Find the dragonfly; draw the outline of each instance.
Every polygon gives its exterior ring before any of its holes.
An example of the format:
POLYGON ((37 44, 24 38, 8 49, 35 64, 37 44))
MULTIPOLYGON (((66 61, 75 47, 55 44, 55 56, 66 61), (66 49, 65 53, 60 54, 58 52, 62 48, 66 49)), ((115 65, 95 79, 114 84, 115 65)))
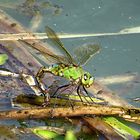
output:
MULTIPOLYGON (((63 44, 56 33, 50 27, 46 26, 46 31, 48 38, 60 51, 63 55, 56 55, 58 54, 52 55, 51 54, 44 52, 40 52, 45 58, 50 60, 56 65, 54 65, 47 67, 41 67, 35 76, 40 89, 42 90, 42 85, 41 85, 43 77, 45 76, 45 73, 51 73, 52 75, 62 77, 68 80, 69 82, 68 84, 58 87, 55 92, 51 95, 51 97, 55 97, 60 89, 65 88, 63 89, 67 89, 73 86, 77 87, 76 88, 76 91, 82 103, 83 101, 81 94, 83 97, 84 93, 89 97, 92 102, 94 102, 93 100, 87 91, 86 88, 89 88, 94 82, 94 77, 88 72, 83 69, 82 66, 85 65, 88 60, 93 56, 100 51, 100 46, 97 44, 89 44, 81 46, 80 47, 80 48, 75 49, 75 57, 72 57, 72 56, 67 50, 64 46, 63 44)), ((46 100, 48 103, 48 96, 46 100)), ((45 94, 47 93, 45 92, 44 97, 46 98, 45 94)), ((70 91, 71 93, 74 91, 70 91)))

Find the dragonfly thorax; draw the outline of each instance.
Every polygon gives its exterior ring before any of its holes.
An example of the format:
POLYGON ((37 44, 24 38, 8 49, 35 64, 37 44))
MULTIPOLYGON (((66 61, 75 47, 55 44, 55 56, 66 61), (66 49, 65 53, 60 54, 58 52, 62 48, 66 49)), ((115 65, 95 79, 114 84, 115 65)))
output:
POLYGON ((61 65, 56 65, 54 66, 50 69, 51 71, 54 75, 63 77, 71 81, 75 81, 79 83, 80 83, 86 87, 88 87, 92 84, 94 79, 93 78, 90 74, 91 73, 86 72, 81 68, 83 67, 73 66, 74 65, 67 66, 63 64, 59 64, 61 65))

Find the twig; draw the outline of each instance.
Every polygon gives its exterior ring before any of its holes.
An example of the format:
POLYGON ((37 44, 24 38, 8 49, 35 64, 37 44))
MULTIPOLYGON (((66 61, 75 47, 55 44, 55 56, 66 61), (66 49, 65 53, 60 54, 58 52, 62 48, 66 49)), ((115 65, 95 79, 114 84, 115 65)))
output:
MULTIPOLYGON (((79 111, 83 113, 80 115, 83 115, 90 114, 90 107, 94 110, 93 111, 91 114, 96 115, 113 115, 112 113, 116 113, 114 115, 116 115, 123 118, 128 121, 134 122, 140 124, 140 108, 129 107, 125 107, 125 108, 120 106, 120 107, 113 106, 109 106, 94 104, 86 104, 87 111, 86 112, 84 111, 82 112, 82 109, 80 109, 85 107, 84 104, 78 101, 74 101, 74 102, 71 101, 76 108, 80 108, 77 110, 81 110, 79 111), (95 110, 94 109, 94 107, 97 108, 98 111, 95 110), (99 111, 100 113, 98 114, 97 112, 99 111), (118 113, 115 112, 119 111, 118 112, 118 113), (114 109, 115 107, 115 111, 114 109)), ((20 95, 12 101, 14 101, 14 103, 20 103, 22 105, 24 103, 30 104, 37 105, 41 106, 43 102, 44 102, 43 97, 27 95, 20 95)), ((50 102, 50 106, 54 105, 55 104, 59 105, 59 108, 61 105, 61 107, 65 105, 64 109, 65 108, 68 107, 69 109, 69 106, 66 106, 67 101, 68 103, 67 99, 51 98, 50 102)), ((74 115, 73 112, 71 112, 73 117, 73 115, 74 115)), ((66 116, 69 117, 69 116, 70 115, 66 116)), ((63 115, 63 110, 62 113, 63 115)), ((72 98, 73 100, 73 97, 72 98)))
POLYGON ((69 107, 65 108, 64 107, 54 108, 49 107, 45 108, 36 108, 22 109, 18 110, 2 111, 0 113, 0 119, 25 119, 29 118, 31 119, 35 118, 54 117, 70 117, 74 116, 91 115, 113 115, 123 117, 123 118, 128 120, 132 120, 137 123, 140 124, 140 109, 134 108, 130 108, 114 107, 98 105, 93 105, 95 106, 81 106, 77 107, 77 106, 73 108, 69 107))
MULTIPOLYGON (((107 36, 125 35, 128 34, 136 34, 140 33, 140 27, 132 27, 134 28, 130 28, 124 29, 118 32, 112 33, 95 33, 79 34, 70 34, 62 33, 64 34, 57 33, 60 39, 61 38, 74 38, 89 37, 107 36)), ((32 40, 37 39, 41 40, 42 39, 46 39, 48 38, 46 34, 47 33, 32 33, 26 32, 24 33, 8 33, 0 34, 0 40, 28 40, 28 39, 32 40)))
POLYGON ((0 112, 0 119, 20 119, 33 118, 56 117, 66 117, 75 116, 79 116, 87 114, 102 115, 113 115, 124 114, 124 110, 121 108, 112 107, 98 106, 87 106, 85 107, 74 107, 74 109, 70 108, 72 107, 66 108, 62 107, 58 108, 34 108, 19 110, 15 110, 0 112))
MULTIPOLYGON (((21 74, 15 73, 8 71, 4 70, 0 70, 0 76, 4 76, 5 78, 5 76, 14 78, 18 78, 22 80, 30 86, 35 93, 36 95, 40 95, 41 93, 40 89, 37 87, 35 79, 32 75, 30 75, 22 73, 21 74)), ((42 88, 45 88, 43 86, 42 84, 42 88)))

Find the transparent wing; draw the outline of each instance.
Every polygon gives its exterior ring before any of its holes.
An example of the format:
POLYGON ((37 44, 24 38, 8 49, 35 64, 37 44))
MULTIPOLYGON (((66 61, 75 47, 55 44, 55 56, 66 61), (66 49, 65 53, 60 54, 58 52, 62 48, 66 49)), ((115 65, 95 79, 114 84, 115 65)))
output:
POLYGON ((53 53, 47 49, 44 48, 43 50, 42 48, 38 46, 38 48, 36 45, 29 43, 28 42, 23 40, 19 40, 19 41, 24 43, 25 44, 29 47, 35 49, 33 50, 37 50, 40 54, 46 58, 46 60, 52 64, 57 63, 55 64, 61 63, 68 64, 64 62, 68 61, 67 60, 64 56, 58 55, 57 55, 53 53))
POLYGON ((87 44, 76 48, 74 51, 75 57, 74 57, 78 65, 85 65, 87 61, 97 53, 100 51, 100 46, 96 44, 87 44))
POLYGON ((56 46, 64 56, 65 60, 62 62, 66 64, 67 62, 68 65, 73 64, 75 65, 75 62, 71 55, 66 49, 63 44, 60 40, 58 36, 56 34, 50 27, 46 26, 46 32, 49 39, 51 40, 54 45, 56 45, 56 46))

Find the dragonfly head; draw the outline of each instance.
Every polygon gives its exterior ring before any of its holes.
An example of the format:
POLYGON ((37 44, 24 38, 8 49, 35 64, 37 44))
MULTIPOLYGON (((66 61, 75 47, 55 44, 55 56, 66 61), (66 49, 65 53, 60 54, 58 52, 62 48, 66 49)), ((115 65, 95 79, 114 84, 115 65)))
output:
POLYGON ((81 80, 82 84, 83 85, 88 88, 88 86, 89 88, 91 84, 92 85, 94 81, 94 78, 89 74, 91 73, 85 72, 82 76, 81 80))

